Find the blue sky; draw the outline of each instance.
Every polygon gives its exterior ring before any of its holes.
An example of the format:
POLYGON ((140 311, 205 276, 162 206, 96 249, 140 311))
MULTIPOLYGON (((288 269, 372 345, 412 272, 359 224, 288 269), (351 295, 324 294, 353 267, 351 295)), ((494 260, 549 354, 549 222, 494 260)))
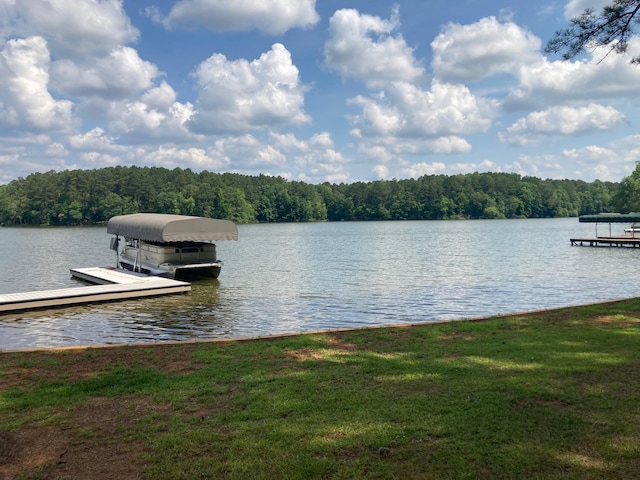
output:
MULTIPOLYGON (((618 181, 631 173, 640 157, 639 110, 640 66, 630 66, 628 57, 597 50, 569 63, 543 53, 545 41, 588 6, 600 10, 607 0, 544 1, 416 0, 385 1, 241 0, 120 1, 116 0, 0 0, 0 184, 37 172, 133 165, 271 175, 313 183, 336 183, 489 171, 553 178, 618 181)), ((631 55, 640 52, 640 42, 635 37, 630 44, 631 55)))

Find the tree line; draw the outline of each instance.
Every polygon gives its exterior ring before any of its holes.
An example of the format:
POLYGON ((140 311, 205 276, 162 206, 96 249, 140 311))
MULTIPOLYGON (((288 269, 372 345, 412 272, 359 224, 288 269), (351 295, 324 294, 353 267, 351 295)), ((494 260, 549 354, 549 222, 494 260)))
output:
POLYGON ((194 172, 189 169, 169 169, 157 167, 118 166, 99 169, 36 173, 0 186, 0 225, 75 225, 101 223, 116 215, 140 212, 171 213, 229 219, 238 223, 380 220, 474 219, 485 218, 542 218, 576 216, 611 211, 614 198, 621 184, 597 181, 589 183, 578 180, 551 180, 506 173, 476 173, 452 175, 426 175, 417 179, 389 180, 335 184, 325 183, 316 185, 267 175, 252 176, 230 173, 194 172))

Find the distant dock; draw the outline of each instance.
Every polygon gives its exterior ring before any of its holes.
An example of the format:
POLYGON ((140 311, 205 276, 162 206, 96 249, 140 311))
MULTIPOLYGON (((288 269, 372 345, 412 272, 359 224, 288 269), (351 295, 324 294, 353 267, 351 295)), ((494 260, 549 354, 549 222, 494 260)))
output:
POLYGON ((111 268, 94 267, 86 268, 71 269, 70 273, 74 277, 97 285, 80 287, 8 294, 0 295, 0 314, 37 309, 71 306, 81 304, 121 300, 126 299, 188 292, 192 288, 190 283, 154 276, 148 276, 111 268))
POLYGON ((579 217, 579 223, 591 223, 595 224, 595 237, 589 238, 570 238, 570 242, 572 246, 586 246, 597 247, 601 246, 616 247, 640 247, 640 213, 636 212, 626 214, 614 213, 605 213, 594 215, 583 215, 579 217), (632 226, 625 230, 625 234, 619 235, 613 235, 611 231, 611 224, 628 223, 632 226), (598 235, 598 225, 603 223, 608 224, 608 235, 604 236, 598 235))
POLYGON ((615 236, 611 237, 583 238, 571 238, 570 241, 572 246, 586 246, 597 247, 601 246, 616 247, 640 247, 640 237, 626 236, 615 236))

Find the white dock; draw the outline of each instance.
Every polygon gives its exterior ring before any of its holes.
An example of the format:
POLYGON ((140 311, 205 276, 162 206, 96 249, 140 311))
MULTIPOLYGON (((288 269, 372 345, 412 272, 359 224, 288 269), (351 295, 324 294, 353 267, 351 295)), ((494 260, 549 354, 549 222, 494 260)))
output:
POLYGON ((18 293, 0 295, 0 314, 35 309, 70 306, 79 304, 110 301, 133 298, 179 293, 190 291, 191 287, 190 283, 154 276, 149 276, 111 268, 94 267, 73 269, 70 270, 71 275, 82 280, 97 284, 89 286, 60 289, 18 293))

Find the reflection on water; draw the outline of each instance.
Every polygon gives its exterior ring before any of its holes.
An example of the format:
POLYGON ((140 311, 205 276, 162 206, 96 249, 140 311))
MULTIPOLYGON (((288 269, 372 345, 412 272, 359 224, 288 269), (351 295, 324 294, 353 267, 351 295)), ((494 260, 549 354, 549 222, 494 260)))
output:
MULTIPOLYGON (((578 223, 577 219, 548 220, 389 222, 255 225, 240 225, 240 242, 219 242, 218 253, 225 263, 219 280, 198 280, 187 294, 133 300, 0 317, 0 350, 69 345, 142 342, 207 338, 231 338, 347 327, 420 322, 465 318, 588 303, 635 296, 640 285, 635 266, 640 250, 627 248, 604 248, 570 247, 570 236, 592 236, 593 226, 578 223)), ((69 268, 112 265, 114 260, 104 227, 43 229, 0 229, 2 245, 11 245, 12 254, 0 260, 4 274, 0 279, 0 293, 79 286, 69 275, 69 268)))

